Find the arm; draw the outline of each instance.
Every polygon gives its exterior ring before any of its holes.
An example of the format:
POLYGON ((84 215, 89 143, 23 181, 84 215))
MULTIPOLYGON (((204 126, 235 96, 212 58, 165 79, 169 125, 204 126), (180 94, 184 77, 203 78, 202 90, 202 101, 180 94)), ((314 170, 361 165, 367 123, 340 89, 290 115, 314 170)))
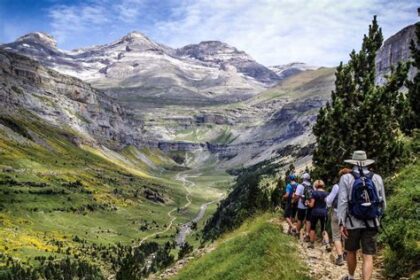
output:
POLYGON ((308 207, 313 208, 315 204, 315 199, 313 198, 312 197, 308 203, 308 207))
POLYGON ((325 202, 327 203, 327 207, 332 207, 332 204, 336 196, 338 195, 339 187, 336 183, 333 187, 333 188, 330 194, 326 197, 325 202))
POLYGON ((378 194, 380 199, 382 199, 382 206, 383 210, 385 210, 387 206, 384 185, 382 178, 378 175, 378 189, 379 193, 378 194))
POLYGON ((290 191, 291 187, 289 183, 286 187, 286 191, 282 198, 284 199, 282 200, 287 200, 291 192, 291 189, 290 191))

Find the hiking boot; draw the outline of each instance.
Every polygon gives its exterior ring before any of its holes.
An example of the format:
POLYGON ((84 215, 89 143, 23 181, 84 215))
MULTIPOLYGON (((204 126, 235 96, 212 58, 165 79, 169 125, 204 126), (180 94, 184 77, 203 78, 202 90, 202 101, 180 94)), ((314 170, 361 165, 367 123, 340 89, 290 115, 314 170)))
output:
POLYGON ((310 242, 309 246, 308 244, 308 249, 314 249, 315 247, 314 246, 314 242, 310 242))
POLYGON ((351 277, 347 275, 348 276, 344 276, 340 279, 343 280, 353 280, 355 279, 351 277))
POLYGON ((335 263, 337 266, 341 266, 344 265, 344 260, 343 255, 340 255, 336 258, 335 263))
POLYGON ((326 245, 325 243, 325 248, 327 252, 331 252, 332 248, 331 250, 331 246, 328 242, 326 245))

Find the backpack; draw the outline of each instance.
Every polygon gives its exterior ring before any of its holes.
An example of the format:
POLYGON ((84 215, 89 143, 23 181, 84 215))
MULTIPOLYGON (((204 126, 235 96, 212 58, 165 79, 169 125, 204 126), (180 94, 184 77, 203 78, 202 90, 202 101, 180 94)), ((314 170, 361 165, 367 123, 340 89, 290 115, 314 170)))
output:
POLYGON ((354 172, 352 173, 355 179, 353 185, 351 194, 351 198, 349 202, 349 211, 351 215, 360 220, 366 221, 365 222, 368 226, 367 220, 374 220, 376 225, 376 218, 381 217, 381 211, 380 207, 381 203, 378 196, 377 190, 373 181, 373 173, 370 172, 369 174, 365 175, 361 169, 359 173, 354 172))
POLYGON ((292 188, 292 192, 290 193, 289 194, 288 200, 291 202, 292 202, 292 199, 293 195, 296 191, 298 185, 295 181, 295 183, 290 183, 290 184, 292 188))
POLYGON ((303 199, 302 197, 303 203, 305 206, 305 202, 310 200, 314 191, 314 190, 310 183, 303 182, 302 185, 304 186, 303 195, 303 199))

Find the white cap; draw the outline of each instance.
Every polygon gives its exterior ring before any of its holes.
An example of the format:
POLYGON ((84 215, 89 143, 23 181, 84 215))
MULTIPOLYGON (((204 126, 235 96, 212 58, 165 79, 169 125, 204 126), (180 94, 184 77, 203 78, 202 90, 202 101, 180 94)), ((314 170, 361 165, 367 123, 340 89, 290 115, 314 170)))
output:
POLYGON ((310 174, 309 173, 305 173, 302 175, 302 179, 305 181, 310 181, 311 177, 310 179, 310 174))

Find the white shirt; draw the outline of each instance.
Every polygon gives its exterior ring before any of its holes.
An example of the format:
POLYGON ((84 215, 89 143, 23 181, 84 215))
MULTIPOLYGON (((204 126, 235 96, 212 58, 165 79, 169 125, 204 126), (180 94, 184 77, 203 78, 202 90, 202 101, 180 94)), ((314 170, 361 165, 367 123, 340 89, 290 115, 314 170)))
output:
POLYGON ((304 196, 304 186, 301 184, 299 184, 296 189, 295 194, 295 195, 299 196, 298 205, 298 209, 307 209, 307 208, 303 203, 303 199, 302 199, 304 196))
MULTIPOLYGON (((339 192, 339 185, 337 184, 335 184, 332 189, 329 195, 325 198, 325 202, 327 203, 327 207, 332 207, 332 205, 335 199, 339 192)), ((334 208, 334 211, 337 212, 337 210, 338 209, 334 208)))

